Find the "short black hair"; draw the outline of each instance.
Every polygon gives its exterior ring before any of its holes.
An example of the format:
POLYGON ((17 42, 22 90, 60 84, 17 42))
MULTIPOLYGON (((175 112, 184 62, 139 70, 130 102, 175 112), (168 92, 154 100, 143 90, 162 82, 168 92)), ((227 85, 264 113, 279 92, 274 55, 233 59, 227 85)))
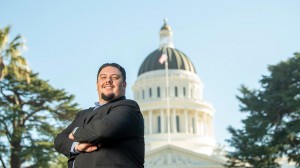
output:
POLYGON ((124 82, 126 82, 126 72, 124 68, 120 65, 116 63, 106 63, 102 65, 99 69, 97 75, 97 81, 98 83, 98 78, 100 71, 104 68, 108 66, 114 67, 120 70, 122 77, 124 82))

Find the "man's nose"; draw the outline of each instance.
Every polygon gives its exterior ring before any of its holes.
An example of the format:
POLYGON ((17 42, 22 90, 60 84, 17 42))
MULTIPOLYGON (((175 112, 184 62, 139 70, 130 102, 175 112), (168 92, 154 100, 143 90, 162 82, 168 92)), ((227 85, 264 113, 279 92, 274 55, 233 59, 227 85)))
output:
POLYGON ((108 77, 108 79, 107 77, 105 82, 108 83, 112 83, 112 78, 108 77))

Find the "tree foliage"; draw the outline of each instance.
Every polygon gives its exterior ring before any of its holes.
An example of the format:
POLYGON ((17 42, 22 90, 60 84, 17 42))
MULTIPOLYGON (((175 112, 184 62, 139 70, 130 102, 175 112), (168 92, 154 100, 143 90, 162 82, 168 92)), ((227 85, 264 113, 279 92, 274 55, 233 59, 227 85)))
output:
POLYGON ((73 118, 78 110, 76 103, 72 103, 74 97, 73 95, 69 95, 62 89, 56 89, 49 85, 47 81, 38 78, 38 74, 30 73, 31 82, 29 85, 25 80, 21 81, 9 73, 3 80, 0 80, 0 131, 0 158, 3 161, 2 166, 9 164, 4 158, 9 158, 10 166, 13 168, 26 167, 50 167, 50 161, 57 157, 57 153, 54 152, 53 143, 54 138, 61 126, 65 127, 66 122, 73 118))
POLYGON ((235 149, 227 154, 228 160, 226 167, 237 167, 274 168, 279 167, 278 160, 283 157, 287 157, 289 161, 294 161, 299 168, 300 164, 300 53, 295 53, 294 57, 275 65, 267 67, 270 73, 271 74, 263 76, 260 82, 262 88, 251 90, 243 85, 240 89, 241 95, 236 97, 241 103, 240 107, 241 111, 249 114, 247 118, 242 121, 244 127, 240 129, 236 129, 230 126, 228 129, 232 136, 228 141, 229 145, 235 149))
POLYGON ((30 80, 29 76, 30 70, 26 60, 21 54, 21 49, 25 48, 25 44, 21 35, 17 35, 12 41, 9 41, 10 26, 8 26, 0 30, 0 80, 4 78, 9 73, 11 73, 19 79, 22 80, 22 79, 26 79, 28 84, 29 82, 30 84, 30 80))

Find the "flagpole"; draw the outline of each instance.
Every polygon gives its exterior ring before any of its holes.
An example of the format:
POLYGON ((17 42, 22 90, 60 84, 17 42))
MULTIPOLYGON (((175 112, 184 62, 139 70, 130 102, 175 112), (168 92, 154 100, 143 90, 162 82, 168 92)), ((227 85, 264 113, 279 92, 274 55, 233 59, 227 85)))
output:
POLYGON ((167 128, 168 144, 169 144, 171 140, 169 139, 171 139, 170 136, 170 107, 169 92, 169 81, 168 77, 169 79, 168 74, 168 55, 166 51, 166 47, 165 46, 163 51, 164 53, 167 57, 166 61, 165 62, 166 78, 166 94, 167 110, 166 108, 167 112, 167 128))

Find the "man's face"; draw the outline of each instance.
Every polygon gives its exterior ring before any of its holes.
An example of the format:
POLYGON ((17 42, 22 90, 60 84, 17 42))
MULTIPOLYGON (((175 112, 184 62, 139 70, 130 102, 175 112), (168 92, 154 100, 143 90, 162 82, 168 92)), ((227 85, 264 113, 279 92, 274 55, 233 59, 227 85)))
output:
POLYGON ((97 85, 97 89, 100 103, 105 103, 125 95, 126 82, 123 81, 123 78, 119 69, 116 68, 111 66, 107 66, 100 71, 98 78, 97 85))

